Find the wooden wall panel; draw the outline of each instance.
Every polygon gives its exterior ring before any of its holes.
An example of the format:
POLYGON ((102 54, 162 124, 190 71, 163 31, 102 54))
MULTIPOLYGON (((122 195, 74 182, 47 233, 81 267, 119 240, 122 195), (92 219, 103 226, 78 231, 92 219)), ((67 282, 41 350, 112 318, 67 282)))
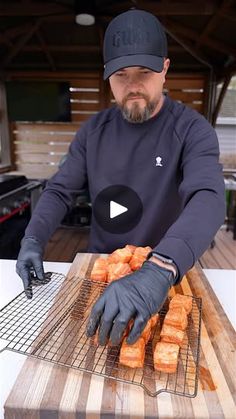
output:
POLYGON ((51 153, 45 153, 44 154, 42 150, 39 152, 35 153, 31 151, 23 152, 16 152, 16 159, 18 164, 36 164, 40 165, 43 164, 58 165, 62 157, 61 153, 58 153, 54 154, 50 152, 51 153))
MULTIPOLYGON (((175 74, 177 75, 171 74, 167 76, 166 82, 164 86, 164 93, 168 94, 171 98, 192 108, 196 110, 200 113, 204 114, 206 107, 205 103, 207 99, 207 80, 205 75, 201 75, 175 74)), ((115 100, 110 91, 110 104, 114 106, 115 100)))
POLYGON ((35 178, 46 179, 52 176, 57 171, 59 163, 68 150, 69 145, 80 126, 80 123, 24 123, 16 122, 11 125, 15 170, 24 173, 29 178, 35 178))
POLYGON ((71 114, 71 118, 73 122, 82 122, 86 120, 90 117, 95 114, 102 109, 101 90, 101 85, 100 87, 101 80, 98 73, 94 73, 94 78, 84 79, 86 78, 81 78, 77 80, 72 80, 70 86, 70 94, 71 114))
POLYGON ((187 74, 179 75, 169 74, 171 75, 167 75, 167 77, 165 85, 168 89, 173 90, 194 89, 200 89, 204 88, 204 76, 201 76, 197 75, 191 76, 187 74))
POLYGON ((164 87, 164 91, 173 99, 178 101, 194 109, 203 114, 206 108, 205 103, 207 99, 207 81, 206 76, 202 75, 193 75, 181 74, 179 75, 171 75, 167 76, 167 79, 164 87))
POLYGON ((17 172, 17 173, 21 173, 28 177, 28 179, 48 179, 56 173, 58 166, 56 165, 42 164, 44 163, 38 164, 26 163, 22 164, 18 162, 16 166, 17 172))
POLYGON ((57 154, 63 156, 68 149, 70 143, 59 143, 55 144, 55 143, 51 144, 50 138, 47 144, 43 143, 32 144, 29 140, 29 142, 24 141, 22 142, 18 141, 14 141, 15 150, 15 154, 31 153, 33 154, 38 153, 42 153, 50 155, 51 154, 57 154))

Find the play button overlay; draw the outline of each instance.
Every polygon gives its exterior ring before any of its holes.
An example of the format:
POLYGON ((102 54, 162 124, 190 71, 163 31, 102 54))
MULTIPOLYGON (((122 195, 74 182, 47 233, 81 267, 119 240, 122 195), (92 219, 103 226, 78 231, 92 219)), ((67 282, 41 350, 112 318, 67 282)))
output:
POLYGON ((143 213, 143 208, 141 200, 135 191, 128 187, 123 185, 113 185, 102 190, 97 196, 94 202, 93 209, 93 213, 96 220, 101 227, 108 232, 115 234, 123 234, 128 232, 134 228, 140 221, 143 213))
POLYGON ((128 211, 128 208, 121 205, 114 201, 110 201, 110 218, 114 218, 118 216, 127 211, 128 211))

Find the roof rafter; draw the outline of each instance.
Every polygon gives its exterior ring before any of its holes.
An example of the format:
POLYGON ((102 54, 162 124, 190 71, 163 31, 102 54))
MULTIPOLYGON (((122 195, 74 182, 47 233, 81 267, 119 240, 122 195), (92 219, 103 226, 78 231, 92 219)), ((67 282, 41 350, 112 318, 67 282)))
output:
MULTIPOLYGON (((136 0, 136 7, 150 11, 159 15, 211 15, 215 13, 217 9, 216 3, 212 0, 205 1, 201 0, 194 4, 191 2, 181 1, 170 3, 166 6, 165 2, 159 2, 148 0, 136 0)), ((39 17, 48 15, 68 13, 74 14, 73 3, 71 4, 65 5, 54 2, 27 2, 27 7, 19 7, 18 3, 5 2, 0 5, 0 16, 10 17, 13 16, 25 16, 23 17, 32 16, 39 17)), ((111 7, 106 3, 106 11, 112 11, 112 15, 118 13, 122 10, 128 9, 132 7, 132 1, 120 1, 111 3, 111 7)), ((104 10, 101 3, 101 10, 98 10, 98 14, 102 14, 104 10)))
POLYGON ((186 0, 122 0, 115 2, 111 0, 96 0, 95 23, 93 27, 83 27, 75 24, 74 0, 18 0, 20 1, 0 2, 0 23, 2 27, 0 34, 0 67, 4 72, 25 67, 26 70, 42 68, 52 72, 65 68, 72 69, 102 69, 102 47, 105 28, 114 16, 132 7, 146 10, 156 15, 164 25, 169 35, 168 49, 170 58, 172 62, 171 68, 174 72, 182 69, 206 72, 206 68, 213 68, 213 72, 218 76, 227 74, 232 65, 235 69, 236 63, 236 46, 234 36, 234 30, 236 19, 236 9, 232 0, 199 0, 195 2, 190 2, 186 0), (225 29, 220 31, 221 21, 225 29))
POLYGON ((196 48, 198 49, 202 43, 204 43, 205 40, 209 34, 211 32, 216 28, 221 18, 221 14, 228 11, 233 1, 234 0, 224 0, 222 3, 222 4, 218 10, 216 12, 210 19, 208 23, 198 38, 196 42, 196 48))
MULTIPOLYGON (((50 52, 66 52, 71 53, 75 52, 86 53, 99 53, 101 50, 99 46, 100 45, 81 45, 75 44, 77 45, 47 45, 47 50, 50 52)), ((23 48, 24 51, 31 52, 35 52, 40 51, 43 49, 38 45, 32 44, 30 45, 25 45, 23 48)))
POLYGON ((3 33, 3 35, 9 39, 17 37, 28 31, 29 31, 32 26, 32 23, 23 23, 25 24, 18 25, 5 30, 3 33))
MULTIPOLYGON (((59 45, 55 44, 49 44, 51 45, 47 45, 47 50, 50 52, 61 52, 68 53, 79 52, 84 53, 88 52, 89 53, 98 53, 102 50, 100 46, 98 45, 78 45, 80 44, 73 45, 63 44, 59 45)), ((29 44, 31 45, 25 45, 22 49, 22 51, 29 52, 36 52, 42 50, 42 49, 39 45, 33 44, 29 44)), ((183 46, 175 44, 176 45, 172 45, 168 46, 168 51, 175 52, 179 52, 183 51, 183 46)))
POLYGON ((9 39, 8 38, 4 33, 0 33, 0 43, 6 44, 8 47, 12 47, 12 45, 13 45, 11 40, 9 39))
MULTIPOLYGON (((204 44, 211 48, 220 51, 225 54, 229 55, 236 56, 236 49, 233 47, 231 47, 220 41, 214 40, 207 37, 206 37, 204 41, 204 44)), ((199 34, 193 30, 177 23, 173 22, 172 21, 168 19, 169 20, 165 20, 168 24, 168 26, 178 33, 183 35, 192 40, 196 42, 199 36, 199 34)))
POLYGON ((212 68, 212 65, 208 57, 204 54, 196 49, 194 45, 189 42, 186 38, 181 37, 169 21, 170 20, 165 19, 165 22, 164 26, 167 33, 178 43, 196 59, 205 65, 210 68, 212 68))
POLYGON ((56 69, 55 63, 50 52, 49 53, 48 47, 45 42, 44 38, 40 29, 39 27, 37 31, 36 30, 36 35, 40 43, 42 51, 43 51, 50 65, 52 70, 55 71, 56 69))
POLYGON ((2 61, 2 66, 3 68, 7 66, 12 60, 20 51, 23 47, 28 41, 39 27, 41 23, 40 19, 38 20, 32 24, 30 30, 24 34, 23 35, 15 44, 11 49, 9 52, 2 61))
MULTIPOLYGON (((211 15, 215 13, 217 9, 215 2, 211 0, 207 1, 200 0, 196 3, 183 1, 173 2, 168 2, 168 4, 165 2, 146 0, 136 0, 135 5, 133 4, 136 8, 143 9, 147 11, 152 12, 158 16, 177 15, 187 16, 185 15, 211 15)), ((130 8, 132 7, 131 1, 112 2, 110 9, 107 5, 106 8, 107 13, 112 10, 112 14, 115 14, 130 8)))
POLYGON ((231 10, 230 13, 230 14, 223 12, 225 13, 221 13, 221 16, 228 20, 230 20, 234 22, 236 22, 236 13, 231 10))
POLYGON ((52 14, 63 13, 68 12, 68 6, 65 6, 51 2, 46 2, 40 1, 42 2, 34 2, 36 3, 31 2, 27 4, 27 8, 23 7, 19 7, 19 2, 12 3, 10 2, 1 2, 0 7, 0 16, 25 16, 23 17, 29 16, 40 17, 46 15, 52 14))

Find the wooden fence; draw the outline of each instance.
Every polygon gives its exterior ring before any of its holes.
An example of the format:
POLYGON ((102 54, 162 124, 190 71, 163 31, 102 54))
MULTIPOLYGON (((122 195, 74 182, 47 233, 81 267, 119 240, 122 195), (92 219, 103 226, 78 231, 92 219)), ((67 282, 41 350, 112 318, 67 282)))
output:
POLYGON ((16 123, 11 124, 12 137, 13 141, 14 169, 24 174, 30 178, 36 178, 45 179, 50 177, 57 171, 59 163, 64 155, 67 153, 69 145, 80 125, 79 123, 16 123))

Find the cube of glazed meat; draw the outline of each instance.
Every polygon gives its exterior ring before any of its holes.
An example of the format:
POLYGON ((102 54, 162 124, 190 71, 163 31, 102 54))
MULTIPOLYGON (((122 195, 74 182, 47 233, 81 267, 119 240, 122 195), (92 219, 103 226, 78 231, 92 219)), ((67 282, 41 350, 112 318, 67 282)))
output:
POLYGON ((154 352, 154 367, 156 370, 161 371, 167 373, 175 373, 177 368, 178 361, 179 347, 177 344, 164 342, 160 341, 162 342, 157 342, 154 352))
POLYGON ((159 314, 155 314, 150 318, 146 324, 145 328, 144 329, 141 334, 141 337, 143 337, 145 341, 145 343, 146 345, 152 336, 153 332, 153 331, 159 319, 159 314))
POLYGON ((171 300, 169 306, 169 308, 184 307, 185 310, 188 315, 191 312, 192 308, 192 298, 189 296, 182 295, 180 294, 176 294, 171 300))
POLYGON ((128 323, 126 328, 123 333, 123 337, 126 338, 129 334, 132 328, 134 321, 133 319, 130 319, 128 323))
POLYGON ((150 246, 145 246, 147 247, 136 247, 135 252, 134 250, 134 255, 137 256, 144 257, 146 259, 148 255, 151 251, 152 250, 150 246))
POLYGON ((143 367, 144 363, 145 353, 145 343, 144 339, 141 337, 133 344, 128 344, 125 339, 121 345, 119 361, 121 364, 132 368, 139 368, 143 367))
POLYGON ((127 249, 133 254, 136 248, 136 246, 134 245, 130 245, 128 244, 124 247, 127 249))
MULTIPOLYGON (((147 321, 147 322, 142 332, 140 338, 141 336, 144 340, 146 345, 150 339, 152 335, 152 332, 157 323, 159 316, 158 314, 154 315, 147 321)), ((129 332, 130 332, 133 325, 134 321, 135 320, 131 319, 125 331, 125 336, 128 336, 129 332)))
POLYGON ((141 337, 144 339, 145 343, 146 344, 147 344, 151 336, 152 330, 152 323, 151 319, 149 319, 146 324, 141 334, 141 337))
POLYGON ((119 263, 115 263, 108 265, 108 272, 107 281, 110 282, 111 282, 129 274, 133 272, 132 271, 128 263, 124 263, 120 262, 119 263))
POLYGON ((185 309, 182 307, 176 307, 174 308, 170 308, 167 313, 165 317, 164 322, 165 324, 169 325, 178 329, 184 330, 186 329, 188 320, 187 319, 187 315, 185 309))
POLYGON ((136 271, 136 270, 140 269, 146 259, 146 258, 139 256, 140 257, 133 255, 129 263, 130 267, 131 267, 132 271, 136 271))
POLYGON ((95 281, 107 282, 108 267, 108 264, 107 259, 101 258, 97 258, 99 259, 96 259, 91 272, 90 278, 95 281))
POLYGON ((120 263, 118 262, 128 263, 130 260, 132 256, 132 252, 130 248, 125 247, 123 248, 117 249, 109 255, 107 259, 108 261, 108 263, 120 263))
POLYGON ((164 323, 160 334, 161 340, 161 341, 178 344, 180 346, 182 345, 184 338, 185 332, 182 330, 169 325, 164 323))
POLYGON ((140 269, 145 260, 146 260, 147 256, 150 252, 152 250, 151 247, 147 246, 145 247, 138 247, 136 248, 132 257, 130 261, 130 265, 132 270, 134 271, 140 269))

